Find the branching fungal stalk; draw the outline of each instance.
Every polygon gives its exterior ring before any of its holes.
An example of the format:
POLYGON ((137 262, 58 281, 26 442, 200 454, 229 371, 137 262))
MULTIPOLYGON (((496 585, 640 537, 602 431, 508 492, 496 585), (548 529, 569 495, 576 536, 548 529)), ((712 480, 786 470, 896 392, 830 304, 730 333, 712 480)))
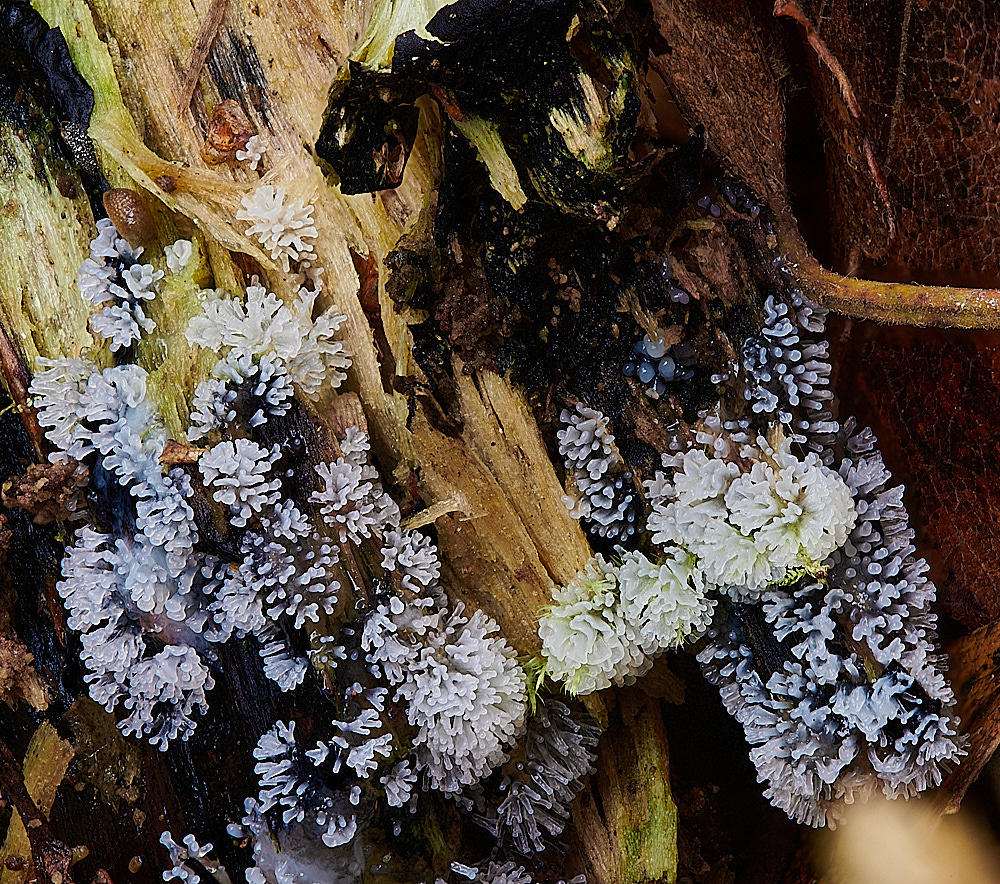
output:
MULTIPOLYGON (((625 537, 619 563, 596 557, 567 587, 554 591, 554 604, 541 617, 539 632, 548 673, 573 693, 585 693, 632 679, 649 665, 648 656, 709 632, 698 658, 708 679, 719 686, 725 707, 743 725, 766 796, 797 821, 813 825, 835 823, 841 805, 879 790, 889 797, 908 796, 936 784, 964 752, 940 655, 934 649, 933 585, 926 578, 927 564, 915 557, 900 488, 891 488, 871 431, 855 433, 853 420, 842 429, 829 411, 827 344, 810 337, 822 331, 824 313, 793 288, 785 300, 766 295, 761 334, 745 339, 741 360, 714 375, 714 383, 734 385, 735 402, 724 398, 662 457, 663 470, 645 482, 649 546, 640 550, 642 535, 625 537)), ((579 492, 573 513, 587 519, 592 499, 612 499, 603 490, 611 468, 625 470, 606 417, 581 403, 563 414, 558 449, 579 492)), ((781 259, 774 264, 782 280, 791 279, 781 259)))
POLYGON ((395 596, 379 606, 367 621, 361 644, 374 664, 380 667, 388 683, 396 687, 395 698, 406 703, 408 721, 419 730, 414 742, 418 767, 424 771, 432 788, 454 793, 482 778, 505 757, 505 747, 513 741, 522 726, 526 709, 524 674, 514 659, 514 652, 502 638, 493 638, 499 627, 479 610, 467 619, 460 605, 450 614, 437 609, 431 598, 406 602, 395 596))
POLYGON ((90 303, 103 309, 91 318, 92 331, 109 340, 112 351, 119 351, 136 343, 144 333, 153 332, 156 324, 145 315, 141 302, 156 297, 154 286, 163 276, 163 272, 155 270, 151 264, 140 264, 138 260, 143 251, 141 247, 134 249, 120 236, 110 220, 102 219, 97 223, 99 235, 91 244, 90 255, 81 266, 78 277, 78 283, 81 293, 90 303))

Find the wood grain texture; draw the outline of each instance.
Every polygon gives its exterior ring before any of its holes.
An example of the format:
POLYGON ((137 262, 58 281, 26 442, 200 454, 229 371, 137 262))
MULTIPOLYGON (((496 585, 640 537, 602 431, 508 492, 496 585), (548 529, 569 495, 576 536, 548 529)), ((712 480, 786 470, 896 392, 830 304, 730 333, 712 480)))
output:
POLYGON ((954 643, 948 648, 950 660, 949 677, 959 699, 958 713, 962 723, 962 730, 969 738, 968 756, 948 776, 934 797, 939 807, 946 813, 953 813, 957 811, 967 790, 973 784, 1000 744, 1000 622, 995 621, 977 630, 954 643))

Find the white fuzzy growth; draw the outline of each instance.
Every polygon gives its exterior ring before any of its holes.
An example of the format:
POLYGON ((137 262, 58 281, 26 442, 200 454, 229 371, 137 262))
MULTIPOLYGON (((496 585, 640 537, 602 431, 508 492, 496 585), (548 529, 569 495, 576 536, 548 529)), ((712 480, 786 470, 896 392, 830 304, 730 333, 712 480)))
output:
POLYGON ((178 880, 186 884, 197 884, 202 879, 192 866, 187 864, 189 860, 195 860, 214 876, 221 873, 220 880, 225 880, 225 868, 208 854, 214 849, 212 844, 199 845, 193 835, 189 834, 183 838, 183 845, 175 842, 170 831, 164 831, 159 839, 161 844, 167 848, 173 867, 162 874, 164 881, 178 880))
POLYGON ((136 526, 151 544, 163 550, 166 556, 168 570, 173 577, 178 577, 190 564, 190 558, 197 534, 193 510, 186 500, 192 493, 189 477, 182 469, 176 468, 165 476, 158 470, 149 469, 143 482, 134 484, 130 490, 136 498, 136 526))
POLYGON ((234 351, 225 359, 218 362, 213 370, 215 376, 226 380, 230 385, 244 387, 252 397, 261 402, 262 408, 248 418, 250 425, 255 427, 265 422, 264 412, 271 416, 281 416, 287 413, 294 393, 291 379, 287 368, 281 359, 270 353, 265 353, 256 361, 248 354, 234 351))
POLYGON ((191 319, 186 334, 189 343, 214 350, 227 349, 230 356, 257 358, 268 352, 284 364, 293 383, 307 396, 314 397, 325 382, 336 388, 346 377, 345 370, 352 364, 343 346, 334 336, 346 318, 332 307, 313 320, 312 316, 317 293, 301 289, 295 301, 288 306, 261 285, 248 285, 245 302, 232 297, 215 297, 207 301, 202 314, 191 319))
POLYGON ((232 348, 255 355, 271 350, 275 350, 297 334, 299 330, 290 311, 277 296, 256 283, 248 286, 245 302, 239 298, 220 296, 212 292, 205 304, 202 314, 191 319, 186 334, 189 343, 213 350, 232 348))
POLYGON ((116 473, 125 485, 133 478, 141 478, 152 471, 161 472, 156 461, 162 451, 165 435, 155 410, 146 400, 146 372, 133 364, 98 371, 92 363, 81 359, 64 359, 53 361, 38 359, 38 365, 44 367, 33 380, 30 391, 34 397, 40 425, 48 428, 47 436, 52 443, 72 457, 82 460, 95 451, 107 456, 106 467, 116 473))
POLYGON ((156 324, 146 317, 139 302, 155 297, 155 285, 163 276, 163 272, 154 269, 153 265, 137 263, 143 249, 132 250, 124 239, 119 236, 110 220, 102 219, 98 224, 99 235, 91 244, 91 254, 81 265, 78 275, 78 283, 82 296, 95 306, 108 305, 91 319, 91 329, 110 341, 113 352, 139 341, 142 333, 154 330, 156 324))
POLYGON ((207 485, 213 486, 213 497, 219 502, 229 506, 232 516, 231 521, 234 526, 243 527, 252 516, 259 513, 266 507, 275 505, 279 499, 280 479, 267 480, 267 476, 274 462, 281 455, 277 446, 269 452, 250 440, 238 439, 219 443, 199 458, 199 468, 207 485))
POLYGON ((565 408, 559 417, 564 426, 557 434, 559 453, 564 456, 570 486, 568 494, 562 498, 574 518, 592 518, 594 507, 590 497, 595 494, 601 503, 605 483, 604 479, 610 468, 618 464, 619 458, 608 420, 603 414, 578 402, 573 412, 565 408))
POLYGON ((802 461, 791 452, 789 439, 772 448, 761 438, 756 447, 747 446, 742 453, 752 461, 749 470, 743 474, 735 464, 695 448, 675 458, 666 457, 665 465, 678 466, 671 482, 660 473, 648 486, 654 507, 647 524, 655 543, 681 545, 695 555, 708 583, 726 588, 737 599, 755 599, 768 584, 777 583, 797 568, 813 573, 830 554, 844 544, 857 516, 850 490, 841 477, 823 465, 819 457, 811 452, 802 461))
POLYGON ((272 729, 261 736, 253 753, 258 762, 254 768, 260 779, 259 808, 261 812, 266 812, 276 806, 283 806, 294 813, 285 820, 286 823, 295 818, 298 810, 298 796, 295 791, 300 782, 294 771, 294 757, 296 742, 294 734, 295 722, 286 723, 278 721, 272 729))
POLYGON ((288 364, 289 373, 294 383, 308 396, 315 396, 324 382, 335 388, 346 378, 345 370, 350 367, 351 362, 342 344, 333 338, 346 318, 332 307, 312 320, 314 305, 318 292, 300 289, 298 298, 292 305, 293 314, 302 333, 298 341, 275 352, 288 364))
POLYGON ((78 286, 84 298, 95 306, 112 299, 109 287, 116 282, 117 270, 114 264, 133 265, 143 252, 142 248, 133 250, 124 238, 119 235, 110 219, 104 218, 97 221, 98 236, 90 243, 90 256, 85 259, 78 272, 78 286))
POLYGON ((256 171, 259 163, 268 147, 266 139, 259 134, 255 134, 249 138, 244 149, 237 149, 235 156, 238 161, 243 162, 250 160, 249 167, 251 170, 256 171))
POLYGON ((638 552, 628 552, 623 555, 621 565, 617 570, 621 606, 624 618, 632 624, 643 652, 649 654, 680 646, 686 641, 703 633, 710 625, 716 602, 706 596, 703 577, 698 570, 694 556, 680 549, 668 550, 664 564, 657 565, 638 552))
POLYGON ((599 554, 565 587, 553 590, 554 603, 542 617, 538 628, 548 672, 553 678, 563 682, 571 694, 587 694, 610 686, 612 682, 620 684, 644 670, 646 662, 634 624, 625 618, 618 599, 616 575, 613 568, 599 554))
POLYGON ((159 460, 167 437, 155 410, 146 398, 146 374, 139 366, 125 365, 98 371, 92 363, 79 359, 41 360, 37 364, 43 368, 36 376, 31 385, 40 424, 47 429, 48 439, 69 456, 82 461, 96 452, 101 456, 103 465, 136 498, 137 526, 153 543, 166 551, 171 576, 177 577, 185 567, 197 535, 193 513, 185 498, 190 494, 190 488, 179 472, 164 476, 159 460))
POLYGON ((601 413, 578 402, 574 411, 563 410, 560 417, 564 427, 557 432, 560 453, 564 456, 567 474, 567 494, 562 500, 574 517, 587 520, 589 530, 603 537, 624 541, 633 535, 640 521, 637 495, 631 474, 621 468, 621 458, 614 441, 608 419, 601 413))
POLYGON ((214 679, 194 648, 168 645, 154 657, 140 661, 130 675, 130 691, 124 702, 125 707, 133 711, 119 725, 124 733, 140 735, 148 732, 150 741, 165 751, 170 741, 179 738, 185 741, 196 727, 192 715, 197 711, 205 712, 208 707, 206 692, 214 687, 214 679), (165 706, 172 707, 172 714, 157 717, 157 710, 165 706))
MULTIPOLYGON (((300 684, 308 668, 308 658, 291 654, 276 625, 284 617, 296 630, 319 620, 321 613, 333 614, 340 585, 334 575, 339 552, 329 539, 316 531, 291 500, 284 500, 260 517, 260 527, 247 533, 242 542, 243 558, 235 572, 230 572, 217 593, 211 609, 217 628, 227 637, 254 634, 260 641, 265 673, 284 690, 290 690, 300 684)), ((332 668, 329 657, 335 650, 329 649, 321 655, 332 668)))
POLYGON ((350 426, 346 428, 344 437, 340 442, 340 446, 343 457, 349 462, 360 466, 367 463, 370 449, 370 442, 366 433, 356 426, 350 426))
POLYGON ((759 336, 748 338, 743 347, 742 369, 745 397, 755 415, 777 418, 793 435, 794 441, 805 442, 817 450, 830 441, 838 427, 827 406, 834 394, 828 389, 830 370, 827 341, 812 341, 800 331, 822 331, 825 312, 800 295, 792 296, 796 311, 769 294, 764 303, 764 322, 759 336))
MULTIPOLYGON (((164 749, 175 738, 185 739, 194 728, 194 712, 207 708, 206 693, 214 684, 195 647, 217 639, 207 608, 217 583, 216 562, 192 552, 196 536, 193 512, 186 499, 192 491, 186 475, 180 469, 165 475, 159 462, 166 434, 146 396, 146 372, 132 364, 100 370, 81 359, 39 363, 42 367, 33 385, 41 422, 63 455, 96 460, 135 499, 136 536, 113 537, 84 528, 66 554, 58 590, 70 613, 70 627, 80 631, 91 696, 110 711, 121 701, 129 713, 119 724, 126 733, 144 735, 164 749), (151 657, 142 633, 154 635, 161 650, 151 657)), ((143 269, 128 275, 139 287, 148 282, 143 269)))
POLYGON ((382 489, 377 471, 363 459, 367 448, 356 442, 350 459, 343 457, 332 463, 322 463, 316 466, 317 474, 324 486, 310 495, 310 502, 317 504, 328 526, 332 528, 342 544, 348 540, 358 544, 363 538, 374 536, 388 527, 398 525, 399 517, 398 507, 382 489))
POLYGON ((308 657, 297 657, 292 653, 283 637, 265 629, 261 634, 262 640, 260 652, 266 677, 275 682, 282 691, 293 691, 304 679, 309 667, 308 657))
POLYGON ((244 558, 239 569, 240 578, 265 604, 268 617, 276 621, 282 614, 294 619, 294 628, 301 628, 308 621, 317 622, 321 610, 328 615, 334 612, 340 585, 332 572, 339 559, 338 551, 331 541, 313 529, 290 500, 276 507, 274 513, 263 518, 260 532, 247 535, 243 543, 244 558))
POLYGON ((236 214, 237 219, 249 223, 246 235, 255 237, 270 254, 271 259, 280 260, 283 270, 289 272, 289 260, 298 260, 313 254, 313 244, 305 242, 319 236, 312 217, 314 207, 297 198, 286 199, 286 188, 262 183, 254 192, 243 197, 241 201, 242 207, 236 214))
POLYGON ((238 573, 229 575, 216 594, 216 598, 211 608, 213 618, 226 640, 234 634, 241 638, 247 635, 259 633, 267 623, 261 598, 257 591, 246 582, 242 574, 238 573))
POLYGON ((790 568, 800 563, 817 564, 843 545, 855 523, 856 513, 850 489, 839 475, 824 466, 816 454, 808 453, 803 461, 790 452, 790 441, 762 452, 767 460, 759 462, 732 483, 725 498, 730 520, 744 535, 753 535, 756 546, 767 555, 773 567, 790 568))
MULTIPOLYGON (((908 526, 899 488, 887 488, 889 477, 869 430, 852 436, 853 419, 848 421, 841 441, 846 454, 838 473, 853 496, 856 516, 845 542, 824 559, 821 579, 773 586, 765 592, 759 612, 787 658, 780 662, 757 653, 761 641, 736 617, 713 626, 699 658, 707 677, 719 686, 724 704, 743 726, 760 781, 767 783, 766 797, 797 821, 813 825, 833 824, 842 806, 880 790, 888 797, 906 797, 939 784, 948 769, 964 753, 965 741, 953 716, 954 696, 946 680, 944 662, 934 647, 936 620, 929 606, 935 590, 926 578, 927 563, 913 557, 913 531, 908 526), (886 668, 872 673, 872 660, 886 668)), ((814 532, 824 546, 832 542, 825 531, 814 532)), ((753 505, 749 518, 759 519, 760 507, 753 505)))
POLYGON ((91 697, 111 711, 120 700, 133 712, 119 725, 128 732, 151 735, 150 739, 164 748, 172 738, 185 738, 194 727, 192 711, 206 708, 205 692, 212 687, 212 679, 190 644, 217 639, 204 606, 217 585, 216 562, 199 556, 190 557, 178 578, 171 575, 166 552, 141 534, 131 543, 83 527, 63 560, 63 579, 56 587, 69 613, 68 626, 80 632, 91 697), (139 625, 169 644, 150 660, 139 625))
MULTIPOLYGON (((472 869, 474 876, 472 880, 473 884, 532 884, 533 880, 531 874, 522 866, 517 865, 513 862, 509 861, 502 863, 490 862, 488 866, 480 870, 472 869)), ((452 863, 453 870, 459 864, 452 863)))
POLYGON ((412 769, 408 760, 404 759, 394 765, 390 773, 382 777, 379 781, 385 790, 388 806, 393 807, 404 807, 409 801, 417 781, 416 771, 412 769))
POLYGON ((469 785, 486 775, 502 759, 504 746, 513 741, 522 724, 525 712, 525 677, 514 658, 514 652, 503 639, 489 637, 500 630, 497 625, 478 610, 467 623, 457 610, 414 662, 414 672, 399 689, 398 696, 408 701, 408 720, 420 729, 416 740, 418 757, 426 768, 432 787, 452 792, 460 785, 469 785))
POLYGON ((505 757, 504 747, 512 742, 522 726, 526 708, 525 677, 505 639, 493 637, 499 626, 478 610, 467 621, 460 607, 447 619, 442 613, 424 614, 420 606, 406 605, 394 597, 389 607, 383 606, 369 618, 361 643, 372 661, 383 666, 389 682, 398 684, 396 698, 406 701, 408 722, 419 729, 414 744, 419 765, 426 771, 431 787, 452 793, 481 779, 505 757))
POLYGON ((400 572, 403 589, 420 594, 439 579, 441 567, 436 548, 430 538, 417 532, 393 529, 384 533, 382 553, 383 558, 382 565, 387 570, 400 572))
POLYGON ((177 241, 164 247, 164 251, 167 267, 172 274, 178 274, 182 272, 190 260, 193 254, 193 245, 190 240, 182 239, 178 239, 177 241))
POLYGON ((194 442, 225 426, 236 418, 236 412, 233 407, 238 395, 236 390, 230 390, 225 380, 215 378, 197 383, 190 418, 191 423, 187 431, 188 441, 194 442))
POLYGON ((347 766, 353 769, 360 778, 368 778, 373 771, 377 769, 379 763, 376 756, 388 757, 391 752, 393 739, 391 734, 383 734, 364 741, 358 745, 351 747, 347 754, 346 761, 347 766))
POLYGON ((576 468, 585 471, 592 480, 598 480, 618 459, 608 419, 601 413, 578 402, 574 412, 567 410, 562 411, 560 418, 565 427, 557 432, 557 437, 560 454, 576 468))
POLYGON ((43 427, 50 442, 60 450, 79 460, 93 450, 89 432, 80 424, 88 379, 97 367, 87 359, 65 357, 55 360, 40 357, 36 360, 35 373, 29 388, 39 425, 43 427))
POLYGON ((100 235, 90 243, 90 256, 95 259, 101 259, 120 260, 131 263, 140 257, 143 251, 142 246, 133 250, 128 243, 118 232, 109 218, 104 218, 95 222, 100 235))
POLYGON ((143 332, 148 333, 155 329, 155 323, 146 316, 140 305, 123 305, 106 305, 101 313, 93 315, 90 322, 91 329, 109 341, 111 349, 114 353, 139 341, 143 332))
POLYGON ((189 441, 196 441, 214 432, 225 429, 239 418, 237 409, 242 393, 245 422, 251 427, 261 426, 271 417, 282 416, 288 412, 294 393, 291 379, 283 362, 269 352, 255 358, 248 352, 233 349, 227 357, 218 361, 213 369, 213 378, 200 382, 196 387, 187 435, 189 441), (258 406, 253 413, 249 413, 248 401, 258 406))
POLYGON ((104 466, 115 473, 124 486, 132 481, 143 482, 155 475, 163 475, 157 461, 165 443, 165 433, 157 413, 146 397, 147 372, 135 365, 124 365, 106 369, 89 377, 81 416, 91 428, 90 439, 92 446, 104 457, 104 466))
POLYGON ((127 297, 131 300, 137 299, 150 300, 154 298, 156 293, 152 287, 164 276, 163 271, 156 270, 151 264, 140 264, 136 263, 120 272, 128 291, 127 297))
POLYGON ((320 751, 302 752, 296 744, 293 721, 287 724, 278 721, 272 730, 263 735, 253 753, 258 760, 255 771, 260 777, 260 792, 257 809, 262 813, 276 807, 283 808, 281 818, 285 826, 303 822, 308 816, 321 828, 326 827, 321 839, 328 848, 342 846, 352 841, 358 831, 357 821, 350 807, 357 802, 342 794, 331 792, 320 779, 312 776, 307 765, 318 767, 326 760, 325 746, 319 743, 320 751), (302 799, 308 795, 308 806, 302 799))

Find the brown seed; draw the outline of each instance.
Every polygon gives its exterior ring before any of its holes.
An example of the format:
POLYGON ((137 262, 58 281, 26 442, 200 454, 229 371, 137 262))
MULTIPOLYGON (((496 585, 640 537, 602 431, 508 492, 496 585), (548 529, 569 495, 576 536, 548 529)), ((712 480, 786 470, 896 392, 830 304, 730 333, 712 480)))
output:
POLYGON ((136 192, 130 189, 118 188, 106 191, 103 195, 103 205, 116 229, 132 248, 145 247, 151 244, 156 238, 157 234, 155 222, 143 198, 136 192))

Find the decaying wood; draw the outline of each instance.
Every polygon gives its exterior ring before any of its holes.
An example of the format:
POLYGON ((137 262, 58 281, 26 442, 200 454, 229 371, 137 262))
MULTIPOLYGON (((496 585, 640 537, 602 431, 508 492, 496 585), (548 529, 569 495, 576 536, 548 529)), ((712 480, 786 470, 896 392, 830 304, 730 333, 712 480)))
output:
POLYGON ((43 722, 32 737, 23 765, 19 764, 5 743, 0 742, 0 788, 16 809, 0 854, 3 870, 0 880, 5 884, 22 884, 37 877, 46 884, 73 884, 68 872, 72 854, 70 848, 56 839, 48 825, 48 815, 74 752, 70 744, 60 738, 51 724, 43 722))
POLYGON ((640 884, 677 879, 677 810, 670 788, 667 736, 659 709, 659 702, 635 687, 617 692, 599 757, 597 773, 575 807, 574 818, 580 867, 590 880, 640 884))
MULTIPOLYGON (((398 187, 379 195, 343 196, 321 176, 309 148, 325 107, 329 85, 371 13, 373 0, 335 8, 309 0, 286 5, 197 2, 198 16, 149 15, 149 5, 138 0, 41 0, 36 4, 50 22, 70 35, 74 60, 99 93, 91 130, 114 185, 134 187, 150 202, 163 244, 183 232, 195 242, 196 256, 181 279, 164 279, 161 297, 149 309, 158 326, 157 339, 140 347, 139 362, 150 370, 150 387, 172 435, 181 437, 195 380, 208 367, 211 354, 193 354, 182 333, 199 306, 197 291, 208 286, 238 293, 252 273, 287 301, 296 287, 244 233, 235 216, 242 197, 261 183, 282 184, 315 203, 317 262, 326 268, 321 308, 334 304, 348 317, 341 333, 353 360, 350 394, 328 395, 316 404, 316 416, 335 438, 351 423, 368 427, 381 473, 420 506, 405 515, 409 528, 434 524, 448 593, 499 620, 506 638, 524 655, 538 652, 537 618, 554 585, 567 583, 592 555, 585 535, 561 502, 562 489, 526 397, 496 373, 468 371, 457 357, 450 364, 455 402, 437 403, 412 355, 409 326, 425 317, 396 308, 386 295, 385 257, 424 218, 438 179, 438 150, 428 115, 398 187), (233 100, 271 145, 259 174, 237 164, 206 168, 202 150, 213 111, 226 99, 233 100)), ((712 150, 778 212, 788 212, 781 79, 745 4, 726 0, 711 15, 730 14, 736 42, 710 22, 703 3, 654 1, 660 38, 653 43, 652 60, 690 119, 716 121, 707 135, 712 150)), ((580 865, 592 883, 673 881, 677 873, 677 810, 670 792, 667 740, 656 695, 674 699, 682 693, 675 677, 663 673, 655 683, 622 691, 608 710, 597 696, 588 705, 595 718, 608 727, 597 772, 575 813, 580 865)), ((53 185, 58 169, 46 177, 0 184, 0 201, 6 211, 0 246, 25 256, 23 266, 0 268, 0 356, 17 404, 28 405, 22 366, 42 356, 90 352, 100 361, 106 356, 87 331, 88 308, 76 292, 76 274, 93 233, 94 220, 81 186, 71 198, 53 185)), ((1000 291, 914 286, 846 278, 825 270, 810 254, 788 213, 778 227, 778 244, 805 292, 826 306, 859 319, 972 328, 1000 328, 1000 291)), ((954 649, 952 674, 974 751, 941 790, 946 809, 953 811, 1000 741, 993 657, 1000 649, 1000 630, 995 623, 968 637, 954 649)), ((65 854, 41 823, 25 833, 36 856, 54 857, 48 879, 57 884, 65 854)), ((156 771, 154 794, 183 821, 164 761, 147 751, 142 764, 156 771)), ((0 761, 6 787, 33 821, 21 791, 35 796, 26 766, 21 788, 5 755, 0 761)), ((200 450, 176 445, 163 455, 166 463, 193 463, 200 450)), ((6 144, 21 169, 39 165, 18 138, 6 144)), ((225 688, 240 701, 251 695, 247 685, 233 683, 225 688)), ((56 751, 50 776, 66 772, 56 751)), ((80 744, 98 731, 83 727, 80 744)), ((7 840, 20 838, 12 824, 7 840)))
MULTIPOLYGON (((270 290, 290 300, 296 287, 243 232, 235 217, 242 197, 263 182, 275 182, 313 201, 320 234, 315 245, 318 263, 326 268, 320 310, 334 303, 348 316, 340 334, 353 360, 350 382, 361 397, 329 395, 316 405, 316 415, 334 435, 360 403, 382 474, 419 493, 424 509, 412 515, 410 524, 435 524, 448 592, 497 619, 510 643, 522 654, 537 652, 537 617, 554 584, 568 582, 592 554, 581 529, 561 502, 562 489, 526 402, 504 379, 492 374, 466 375, 460 362, 453 365, 462 435, 453 437, 432 426, 424 409, 411 410, 406 384, 385 384, 385 374, 427 386, 410 353, 409 317, 398 313, 385 295, 385 273, 376 272, 367 279, 376 288, 363 300, 357 262, 378 269, 409 223, 416 223, 436 181, 434 136, 419 137, 393 200, 343 196, 323 179, 307 146, 317 130, 332 78, 360 30, 371 4, 350 5, 332 16, 328 7, 302 3, 286 7, 227 5, 189 107, 178 113, 175 97, 184 87, 181 77, 197 36, 189 17, 150 16, 147 3, 93 3, 102 30, 99 38, 87 3, 43 3, 39 11, 68 34, 75 63, 94 88, 97 101, 90 130, 113 184, 136 189, 149 203, 164 245, 183 232, 193 241, 196 255, 180 277, 166 277, 149 312, 157 332, 139 346, 138 362, 149 371, 148 391, 156 400, 171 436, 181 440, 195 380, 206 373, 215 355, 195 352, 183 337, 189 318, 201 309, 197 290, 210 286, 241 293, 248 264, 270 290), (260 176, 236 164, 206 168, 200 154, 211 109, 234 92, 243 111, 270 144, 260 176), (376 324, 382 347, 375 346, 376 324)), ((19 225, 4 227, 5 249, 37 260, 38 291, 25 289, 23 266, 0 287, 0 299, 18 362, 31 366, 37 357, 88 352, 101 363, 106 351, 95 346, 87 328, 88 308, 76 289, 76 275, 95 225, 81 185, 69 207, 50 199, 43 182, 20 182, 9 198, 18 208, 19 225), (37 197, 26 200, 23 188, 33 186, 37 197)), ((188 831, 164 759, 156 752, 143 752, 143 775, 151 799, 168 805, 174 831, 188 831)), ((137 807, 133 818, 143 844, 153 843, 163 823, 151 826, 137 807)), ((189 461, 198 452, 173 448, 164 454, 170 462, 189 461)))
MULTIPOLYGON (((579 525, 562 506, 560 487, 537 430, 521 398, 506 381, 492 374, 469 379, 456 365, 464 433, 453 439, 432 428, 419 410, 411 421, 406 395, 385 390, 371 323, 359 298, 359 280, 352 252, 372 256, 378 268, 404 230, 382 204, 368 196, 344 196, 324 183, 307 148, 327 101, 326 91, 351 40, 346 10, 341 32, 331 32, 338 19, 305 4, 287 10, 229 4, 208 67, 237 77, 248 55, 267 64, 257 68, 260 80, 242 83, 241 106, 260 131, 276 139, 280 150, 266 154, 273 167, 261 181, 289 182, 314 199, 320 234, 315 245, 318 262, 326 268, 324 297, 348 316, 342 334, 352 358, 354 382, 366 407, 369 427, 390 471, 412 470, 429 507, 444 500, 460 506, 437 521, 442 558, 452 570, 445 585, 501 622, 505 635, 523 653, 537 649, 536 612, 549 601, 552 584, 568 582, 591 554, 579 525), (296 32, 298 53, 289 55, 289 30, 296 32)), ((124 98, 134 118, 148 121, 145 138, 147 160, 117 130, 91 126, 98 145, 117 159, 149 193, 179 212, 187 210, 178 197, 187 188, 191 202, 201 203, 212 186, 180 178, 177 191, 167 196, 147 179, 155 169, 165 165, 200 167, 201 137, 190 116, 174 113, 165 84, 177 79, 173 61, 186 56, 190 35, 167 19, 149 21, 144 3, 114 3, 97 7, 107 28, 108 45, 132 71, 124 98)), ((407 216, 416 220, 433 187, 435 155, 418 140, 396 194, 409 208, 407 216)), ((385 274, 378 275, 381 322, 398 375, 421 377, 409 354, 410 339, 405 317, 398 315, 384 294, 385 274)), ((238 195, 256 187, 255 174, 237 168, 227 179, 227 189, 210 198, 228 217, 220 218, 243 251, 258 256, 259 250, 235 232, 238 195)), ((65 29, 87 27, 85 6, 80 2, 45 10, 65 29)), ((270 289, 290 299, 295 285, 283 275, 268 272, 265 258, 262 270, 270 289)), ((180 385, 161 387, 164 399, 190 397, 191 374, 176 370, 180 385)), ((201 81, 206 106, 220 102, 227 85, 205 75, 201 81)), ((229 254, 210 253, 209 266, 216 279, 232 278, 229 254)), ((99 96, 96 118, 120 118, 123 111, 103 107, 99 96)), ((206 208, 192 208, 192 220, 204 224, 206 208)), ((189 349, 175 337, 166 344, 184 353, 189 349)))
POLYGON ((968 755, 948 776, 934 798, 945 814, 957 812, 966 793, 1000 745, 1000 620, 980 628, 954 643, 948 648, 950 661, 949 676, 959 701, 958 713, 969 740, 968 755))

